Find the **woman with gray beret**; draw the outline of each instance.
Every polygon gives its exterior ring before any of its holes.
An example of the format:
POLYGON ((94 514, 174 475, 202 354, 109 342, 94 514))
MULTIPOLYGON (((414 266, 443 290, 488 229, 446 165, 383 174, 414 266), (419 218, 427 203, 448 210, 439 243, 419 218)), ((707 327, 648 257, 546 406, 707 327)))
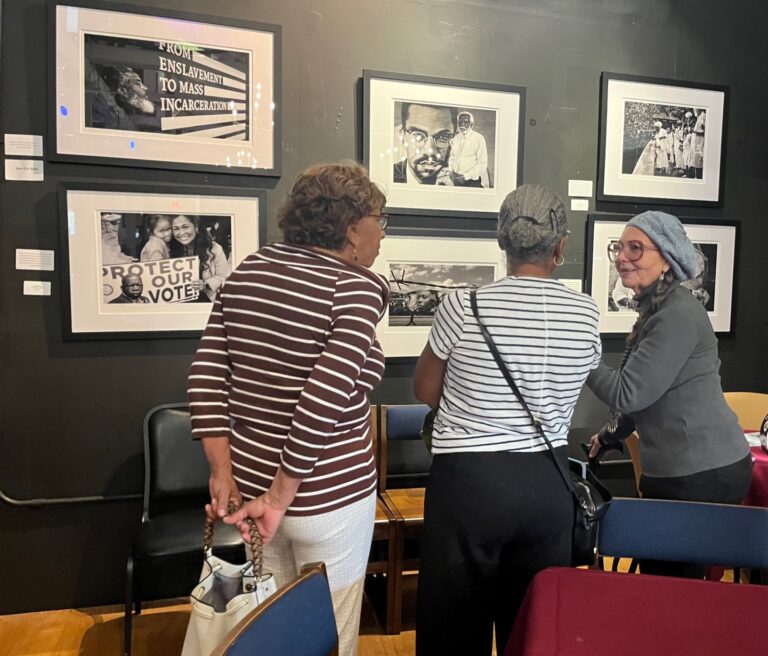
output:
MULTIPOLYGON (((609 422, 592 440, 591 457, 597 457, 604 446, 638 432, 642 472, 639 487, 642 497, 739 504, 746 495, 751 481, 752 464, 748 446, 735 414, 728 408, 721 387, 717 341, 704 306, 681 283, 696 275, 696 257, 693 245, 677 217, 658 211, 646 211, 627 222, 619 242, 609 245, 609 255, 619 273, 623 285, 635 291, 639 316, 629 336, 620 367, 616 371, 601 363, 586 382, 595 395, 612 408, 609 422)), ((655 562, 640 563, 643 572, 695 577, 704 576, 702 567, 655 562)))
MULTIPOLYGON (((519 606, 532 575, 545 567, 570 564, 573 501, 544 442, 504 378, 482 336, 471 307, 469 288, 449 293, 438 308, 426 346, 415 368, 414 391, 418 399, 438 410, 433 429, 432 449, 434 456, 427 487, 418 592, 416 654, 491 654, 494 623, 497 645, 505 645, 519 606)), ((499 212, 497 237, 507 259, 507 276, 476 291, 478 313, 531 411, 538 417, 558 457, 566 467, 567 436, 575 404, 588 373, 599 364, 601 353, 597 306, 590 297, 570 289, 551 276, 563 262, 568 230, 564 203, 553 191, 538 185, 524 185, 507 196, 499 212)))

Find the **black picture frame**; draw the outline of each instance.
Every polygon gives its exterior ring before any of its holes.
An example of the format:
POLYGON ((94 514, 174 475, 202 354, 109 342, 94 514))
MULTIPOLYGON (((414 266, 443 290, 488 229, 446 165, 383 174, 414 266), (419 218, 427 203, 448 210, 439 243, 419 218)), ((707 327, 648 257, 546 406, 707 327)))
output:
POLYGON ((107 5, 96 0, 48 0, 48 129, 45 156, 52 161, 271 177, 280 177, 282 165, 282 29, 279 25, 123 4, 107 5), (142 37, 141 26, 152 25, 162 37, 142 37), (205 45, 194 47, 194 35, 206 32, 205 45), (135 90, 129 97, 126 87, 135 90), (221 40, 215 41, 216 30, 221 40))
POLYGON ((726 141, 728 116, 729 86, 604 72, 601 74, 597 188, 596 201, 611 202, 717 207, 723 205, 726 141))
MULTIPOLYGON (((699 270, 696 279, 684 283, 705 306, 716 334, 723 337, 734 336, 738 282, 737 260, 740 238, 740 222, 735 220, 691 218, 680 218, 689 237, 696 247, 699 270)), ((624 337, 629 333, 637 317, 636 312, 631 309, 631 290, 624 290, 612 274, 613 266, 608 259, 607 248, 609 241, 619 238, 625 223, 631 219, 631 215, 600 213, 589 213, 586 222, 585 258, 586 262, 585 291, 597 302, 600 313, 599 329, 602 336, 607 338, 624 337), (621 292, 616 293, 617 285, 621 292)))
POLYGON ((363 70, 363 118, 362 159, 372 179, 387 190, 389 213, 411 217, 444 218, 494 218, 506 194, 522 182, 523 166, 526 89, 519 86, 369 70, 363 70), (447 146, 435 147, 430 160, 422 165, 418 175, 408 163, 408 148, 415 149, 413 133, 406 139, 401 127, 403 106, 426 106, 438 132, 427 136, 425 150, 432 150, 435 137, 444 141, 447 146), (472 114, 474 137, 464 136, 462 151, 466 154, 465 163, 457 161, 451 171, 450 153, 459 134, 457 123, 461 112, 472 114), (485 149, 487 166, 482 167, 482 155, 472 156, 470 152, 480 153, 485 149))
POLYGON ((189 297, 188 281, 201 278, 197 256, 172 255, 149 262, 141 262, 148 215, 165 214, 170 229, 174 216, 196 217, 197 232, 205 229, 218 245, 209 251, 227 262, 219 278, 224 276, 266 241, 266 191, 261 189, 150 184, 60 182, 58 188, 63 340, 68 341, 199 338, 207 322, 215 289, 198 292, 202 302, 177 302, 185 292, 189 297), (117 278, 133 273, 142 279, 141 295, 147 300, 131 305, 115 299, 121 290, 117 278), (104 220, 112 224, 114 235, 104 236, 104 220))

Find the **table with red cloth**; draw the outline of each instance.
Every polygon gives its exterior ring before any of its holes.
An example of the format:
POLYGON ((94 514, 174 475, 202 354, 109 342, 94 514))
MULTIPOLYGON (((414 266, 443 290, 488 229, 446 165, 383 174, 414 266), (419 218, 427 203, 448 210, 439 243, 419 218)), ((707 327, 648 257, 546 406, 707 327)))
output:
POLYGON ((751 452, 755 460, 754 465, 751 487, 747 496, 743 503, 744 505, 759 506, 768 508, 768 454, 759 447, 752 447, 751 452))
POLYGON ((741 656, 765 656, 768 651, 768 586, 738 584, 568 568, 547 568, 535 576, 527 592, 503 656, 596 656, 673 655, 718 656, 729 654, 741 656))

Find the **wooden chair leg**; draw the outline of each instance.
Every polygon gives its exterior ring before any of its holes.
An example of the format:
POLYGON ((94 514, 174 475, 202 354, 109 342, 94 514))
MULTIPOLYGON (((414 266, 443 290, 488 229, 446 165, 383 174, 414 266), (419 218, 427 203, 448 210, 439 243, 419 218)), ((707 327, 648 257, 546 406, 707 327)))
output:
POLYGON ((390 544, 388 557, 387 594, 386 629, 387 634, 400 634, 402 630, 402 606, 403 584, 404 548, 404 523, 402 519, 392 522, 390 530, 390 544))
POLYGON ((132 648, 132 628, 133 606, 133 584, 134 562, 131 554, 128 554, 126 569, 126 589, 124 615, 124 637, 123 656, 131 656, 132 648))

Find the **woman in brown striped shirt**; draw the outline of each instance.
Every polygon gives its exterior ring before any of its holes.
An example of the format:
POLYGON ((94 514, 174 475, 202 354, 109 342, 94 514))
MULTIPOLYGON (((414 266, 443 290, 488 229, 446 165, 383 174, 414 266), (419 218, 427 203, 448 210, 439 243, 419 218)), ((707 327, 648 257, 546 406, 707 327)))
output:
POLYGON ((314 166, 300 174, 278 215, 284 241, 266 246, 244 260, 222 286, 191 368, 188 389, 194 436, 201 438, 211 467, 209 512, 224 517, 229 499, 251 499, 227 523, 253 518, 265 541, 265 571, 273 571, 280 586, 295 577, 303 563, 320 560, 326 563, 340 638, 340 654, 355 654, 364 576, 375 514, 376 475, 369 424, 369 393, 381 380, 385 361, 374 330, 387 305, 388 286, 381 277, 368 270, 377 255, 388 216, 381 213, 386 200, 380 189, 370 181, 364 168, 354 162, 314 166))

